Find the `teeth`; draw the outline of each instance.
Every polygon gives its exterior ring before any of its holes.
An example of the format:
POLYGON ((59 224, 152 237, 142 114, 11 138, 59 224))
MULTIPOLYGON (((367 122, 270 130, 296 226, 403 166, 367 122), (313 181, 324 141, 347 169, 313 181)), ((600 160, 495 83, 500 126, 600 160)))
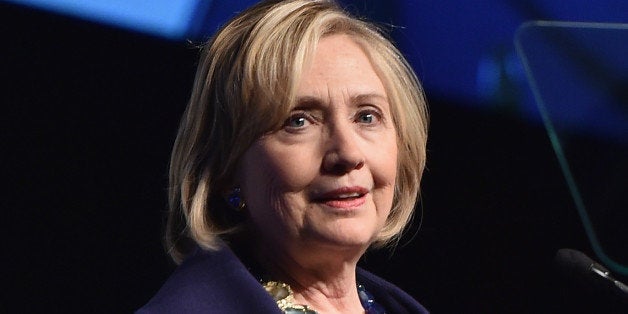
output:
POLYGON ((348 198, 359 197, 360 195, 360 194, 356 192, 357 193, 351 193, 338 195, 337 197, 340 198, 348 198))

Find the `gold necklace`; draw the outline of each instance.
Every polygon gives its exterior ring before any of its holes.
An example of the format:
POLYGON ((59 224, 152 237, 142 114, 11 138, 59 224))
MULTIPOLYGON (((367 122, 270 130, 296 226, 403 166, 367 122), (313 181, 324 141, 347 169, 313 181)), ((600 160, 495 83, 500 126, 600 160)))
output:
POLYGON ((315 310, 309 308, 307 305, 295 304, 294 295, 291 287, 287 284, 280 282, 273 281, 269 281, 262 284, 267 292, 271 295, 276 302, 278 306, 284 313, 289 314, 305 313, 306 314, 318 314, 315 310))

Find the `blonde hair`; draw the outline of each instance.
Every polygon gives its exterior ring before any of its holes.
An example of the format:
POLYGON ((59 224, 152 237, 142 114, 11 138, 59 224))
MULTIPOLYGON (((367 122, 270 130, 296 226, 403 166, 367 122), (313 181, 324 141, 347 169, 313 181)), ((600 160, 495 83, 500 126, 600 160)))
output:
POLYGON ((217 238, 234 232, 244 221, 224 202, 224 193, 233 186, 231 181, 241 156, 261 135, 276 129, 283 123, 295 99, 295 89, 303 69, 309 61, 321 37, 333 34, 347 34, 364 48, 386 89, 398 138, 398 173, 392 210, 374 245, 382 246, 398 238, 410 219, 418 196, 421 177, 425 165, 427 132, 427 110, 422 89, 416 76, 407 62, 389 40, 373 25, 350 16, 332 1, 318 0, 290 0, 286 1, 264 1, 244 11, 225 25, 202 50, 190 100, 182 119, 172 153, 170 171, 169 210, 166 234, 167 252, 179 263, 196 244, 205 249, 217 249, 217 238))

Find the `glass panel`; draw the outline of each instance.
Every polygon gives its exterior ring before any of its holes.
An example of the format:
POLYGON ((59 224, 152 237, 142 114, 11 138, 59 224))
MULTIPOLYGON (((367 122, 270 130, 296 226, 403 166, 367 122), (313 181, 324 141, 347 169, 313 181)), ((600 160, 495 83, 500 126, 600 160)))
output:
POLYGON ((519 54, 522 60, 538 106, 568 186, 590 242, 599 260, 616 273, 628 276, 628 24, 577 23, 567 22, 529 22, 519 28, 515 42, 519 54))

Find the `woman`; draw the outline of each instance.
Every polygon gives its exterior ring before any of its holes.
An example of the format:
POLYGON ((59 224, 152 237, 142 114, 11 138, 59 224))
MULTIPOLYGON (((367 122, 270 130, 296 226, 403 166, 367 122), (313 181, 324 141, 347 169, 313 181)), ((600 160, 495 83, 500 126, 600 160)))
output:
POLYGON ((399 52, 372 25, 349 16, 331 1, 294 0, 263 2, 243 12, 221 29, 203 50, 190 102, 182 120, 172 156, 170 177, 171 183, 167 239, 168 251, 176 261, 182 263, 157 294, 140 312, 281 313, 427 313, 421 305, 397 287, 357 267, 357 262, 368 248, 394 244, 409 221, 416 201, 425 160, 427 117, 424 99, 418 80, 399 52))

